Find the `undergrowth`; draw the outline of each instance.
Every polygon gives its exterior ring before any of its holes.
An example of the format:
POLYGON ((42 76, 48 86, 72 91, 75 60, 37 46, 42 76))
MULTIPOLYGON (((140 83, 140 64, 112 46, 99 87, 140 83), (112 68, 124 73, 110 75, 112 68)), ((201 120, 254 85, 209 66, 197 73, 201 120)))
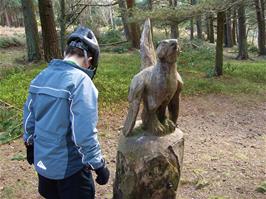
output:
MULTIPOLYGON (((140 66, 139 56, 138 53, 134 53, 118 54, 109 53, 107 54, 102 54, 101 59, 94 82, 99 91, 99 99, 100 103, 117 103, 126 99, 128 90, 128 86, 133 76, 137 73, 140 66)), ((1 85, 0 90, 0 99, 1 99, 21 109, 26 99, 28 90, 30 82, 47 64, 42 64, 42 65, 34 67, 30 69, 26 68, 16 69, 11 69, 8 71, 6 71, 6 76, 1 78, 0 81, 1 85)))
POLYGON ((16 138, 20 137, 20 136, 22 132, 22 124, 21 120, 22 116, 22 112, 13 108, 14 107, 9 107, 2 103, 0 103, 0 144, 3 144, 8 142, 16 138))
MULTIPOLYGON (((212 46, 204 45, 197 45, 198 47, 184 43, 184 47, 177 63, 179 71, 184 81, 183 95, 195 95, 212 93, 233 95, 244 94, 261 96, 265 98, 266 82, 266 61, 246 61, 226 60, 224 66, 224 75, 221 77, 213 77, 214 55, 214 50, 212 46)), ((102 53, 101 59, 94 82, 99 91, 99 101, 100 107, 111 108, 113 104, 118 104, 127 100, 128 88, 132 78, 139 71, 140 63, 140 57, 137 51, 121 54, 113 53, 102 53)), ((22 108, 27 96, 28 88, 30 82, 47 64, 41 64, 41 65, 29 68, 25 67, 12 68, 0 73, 0 99, 22 110, 22 108)), ((15 126, 21 128, 21 119, 15 119, 21 117, 21 113, 6 112, 1 110, 0 123, 0 132, 9 132, 5 134, 0 133, 0 143, 10 139, 22 133, 22 129, 13 131, 8 128, 14 129, 15 126), (9 121, 5 114, 10 114, 16 118, 9 121)))
POLYGON ((231 60, 225 60, 223 68, 224 75, 220 77, 215 77, 214 74, 215 52, 214 47, 208 44, 201 43, 197 43, 197 48, 187 45, 181 54, 178 60, 178 69, 185 83, 184 87, 183 94, 188 95, 202 94, 213 93, 217 93, 234 95, 241 94, 252 94, 261 95, 265 97, 266 81, 266 60, 254 61, 247 60, 243 61, 231 60))
POLYGON ((25 42, 25 37, 22 35, 14 35, 12 36, 1 36, 0 39, 0 48, 4 48, 15 47, 25 46, 26 40, 25 42))

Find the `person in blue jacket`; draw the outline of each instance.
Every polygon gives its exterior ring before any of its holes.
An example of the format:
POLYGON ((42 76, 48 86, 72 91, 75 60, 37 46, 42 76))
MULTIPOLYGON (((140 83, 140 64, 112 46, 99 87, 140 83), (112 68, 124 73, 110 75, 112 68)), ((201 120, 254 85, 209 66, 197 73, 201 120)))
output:
POLYGON ((78 27, 68 38, 64 60, 53 59, 48 66, 31 81, 28 98, 24 106, 24 140, 27 150, 27 159, 30 164, 34 164, 39 180, 39 193, 44 197, 50 199, 91 199, 95 197, 95 189, 91 171, 96 171, 96 182, 101 185, 107 184, 110 174, 102 155, 97 135, 98 107, 97 103, 98 99, 98 92, 92 81, 92 79, 96 72, 99 56, 99 46, 96 38, 90 29, 83 27, 78 27))

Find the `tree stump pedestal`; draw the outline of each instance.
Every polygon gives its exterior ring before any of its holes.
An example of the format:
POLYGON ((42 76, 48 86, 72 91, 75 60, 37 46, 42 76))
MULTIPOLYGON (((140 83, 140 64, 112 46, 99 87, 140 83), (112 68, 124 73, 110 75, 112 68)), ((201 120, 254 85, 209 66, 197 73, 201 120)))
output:
POLYGON ((184 143, 183 133, 178 128, 172 133, 161 137, 151 136, 146 132, 139 132, 136 136, 128 137, 121 135, 118 146, 116 168, 116 175, 114 185, 113 199, 175 199, 180 178, 183 161, 184 143))

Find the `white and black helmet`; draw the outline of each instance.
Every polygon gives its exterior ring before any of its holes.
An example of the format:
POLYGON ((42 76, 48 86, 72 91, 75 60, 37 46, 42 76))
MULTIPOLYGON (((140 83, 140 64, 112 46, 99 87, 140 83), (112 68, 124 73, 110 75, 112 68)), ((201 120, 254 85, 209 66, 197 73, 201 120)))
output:
POLYGON ((97 40, 93 32, 88 28, 81 26, 79 26, 74 32, 70 34, 67 40, 67 45, 81 49, 84 51, 85 60, 88 60, 88 52, 92 54, 93 59, 92 60, 92 66, 88 69, 93 71, 93 74, 92 79, 95 74, 96 74, 96 70, 97 70, 100 52, 99 45, 97 40))

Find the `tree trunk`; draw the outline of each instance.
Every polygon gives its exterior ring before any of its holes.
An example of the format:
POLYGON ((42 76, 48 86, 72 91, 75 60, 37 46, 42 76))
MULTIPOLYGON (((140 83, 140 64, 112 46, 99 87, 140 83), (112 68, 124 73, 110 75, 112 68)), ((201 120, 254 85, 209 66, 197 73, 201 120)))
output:
POLYGON ((197 35, 198 39, 203 39, 202 30, 202 17, 200 16, 198 17, 197 17, 196 21, 197 31, 197 35))
POLYGON ((214 21, 212 13, 210 16, 210 22, 209 27, 210 25, 209 29, 210 27, 210 38, 209 39, 210 43, 215 43, 214 32, 214 21))
MULTIPOLYGON (((190 23, 190 40, 193 40, 194 38, 194 20, 195 19, 191 18, 190 23)), ((190 0, 191 5, 195 5, 196 4, 196 0, 190 0)))
MULTIPOLYGON (((196 17, 196 21, 197 33, 197 38, 202 39, 203 38, 202 33, 202 18, 203 17, 200 16, 196 17)), ((198 3, 198 0, 191 0, 191 4, 194 5, 198 3)))
POLYGON ((20 9, 15 15, 16 23, 16 27, 19 27, 20 25, 19 16, 18 18, 18 13, 20 13, 20 9))
MULTIPOLYGON (((170 26, 171 32, 171 38, 175 38, 175 39, 179 37, 179 35, 178 24, 177 24, 173 22, 172 21, 170 26)), ((174 7, 173 8, 177 7, 177 0, 169 0, 169 3, 170 7, 174 7)))
MULTIPOLYGON (((130 30, 129 28, 130 32, 132 45, 132 47, 137 48, 141 47, 140 46, 140 27, 138 23, 136 22, 132 22, 129 24, 130 30)), ((127 8, 130 9, 134 7, 135 5, 134 0, 127 0, 127 8)))
POLYGON ((210 39, 210 17, 208 13, 205 18, 205 22, 206 24, 205 25, 206 27, 207 41, 211 40, 210 39))
POLYGON ((236 31, 237 33, 236 29, 237 25, 236 10, 234 8, 233 19, 232 34, 232 44, 235 45, 237 44, 236 39, 236 33, 237 35, 236 31))
POLYGON ((223 73, 223 43, 224 31, 225 15, 226 17, 225 12, 218 12, 217 17, 217 34, 216 51, 215 68, 215 75, 217 76, 221 76, 223 73))
POLYGON ((232 35, 232 25, 231 16, 231 12, 229 9, 228 12, 226 14, 226 27, 225 25, 226 29, 225 31, 226 35, 226 40, 225 47, 231 48, 232 46, 233 48, 232 35))
POLYGON ((225 21, 224 26, 224 40, 223 38, 224 43, 224 47, 227 47, 228 43, 227 32, 227 25, 225 21))
POLYGON ((56 29, 52 4, 51 0, 38 0, 39 4, 39 8, 41 24, 42 29, 43 43, 44 53, 45 59, 48 63, 51 59, 56 58, 61 58, 61 54, 60 51, 59 46, 56 29))
POLYGON ((131 23, 130 25, 131 39, 132 43, 132 47, 139 49, 140 43, 140 28, 138 24, 134 22, 135 23, 131 23))
POLYGON ((190 21, 190 40, 193 40, 194 38, 194 22, 193 17, 190 21))
POLYGON ((38 31, 34 7, 32 0, 23 0, 21 1, 23 13, 24 18, 25 30, 27 47, 28 61, 36 61, 41 59, 41 54, 39 44, 39 40, 38 31))
POLYGON ((112 29, 116 30, 115 29, 116 27, 114 22, 114 18, 113 13, 114 15, 113 10, 113 6, 109 6, 110 18, 110 22, 112 29))
POLYGON ((171 37, 172 38, 176 39, 180 37, 179 36, 178 25, 171 25, 171 35, 170 33, 171 37))
POLYGON ((6 23, 7 26, 10 27, 11 27, 11 22, 8 14, 6 9, 5 8, 4 12, 6 23))
POLYGON ((246 23, 245 8, 243 4, 240 4, 238 10, 238 20, 239 38, 239 53, 237 57, 237 59, 244 60, 248 59, 247 39, 246 30, 246 23))
POLYGON ((177 191, 181 175, 184 155, 184 140, 183 133, 177 128, 174 133, 159 137, 142 135, 140 130, 140 135, 129 137, 124 137, 122 134, 119 139, 116 160, 116 170, 115 179, 113 187, 113 199, 177 199, 177 191))
POLYGON ((265 23, 264 8, 265 4, 264 0, 254 0, 255 5, 256 9, 256 13, 258 26, 258 39, 259 55, 266 55, 265 40, 266 33, 265 32, 265 23))
MULTIPOLYGON (((148 8, 151 12, 153 8, 153 0, 147 0, 148 2, 148 8)), ((152 20, 150 20, 151 26, 151 33, 153 39, 153 24, 152 20)))
POLYGON ((65 7, 65 0, 60 0, 60 40, 61 52, 62 56, 64 54, 64 50, 66 45, 65 32, 66 34, 66 22, 65 7))
POLYGON ((61 54, 64 55, 64 52, 66 44, 66 37, 65 39, 66 35, 66 15, 65 0, 60 0, 60 42, 61 50, 61 54))

